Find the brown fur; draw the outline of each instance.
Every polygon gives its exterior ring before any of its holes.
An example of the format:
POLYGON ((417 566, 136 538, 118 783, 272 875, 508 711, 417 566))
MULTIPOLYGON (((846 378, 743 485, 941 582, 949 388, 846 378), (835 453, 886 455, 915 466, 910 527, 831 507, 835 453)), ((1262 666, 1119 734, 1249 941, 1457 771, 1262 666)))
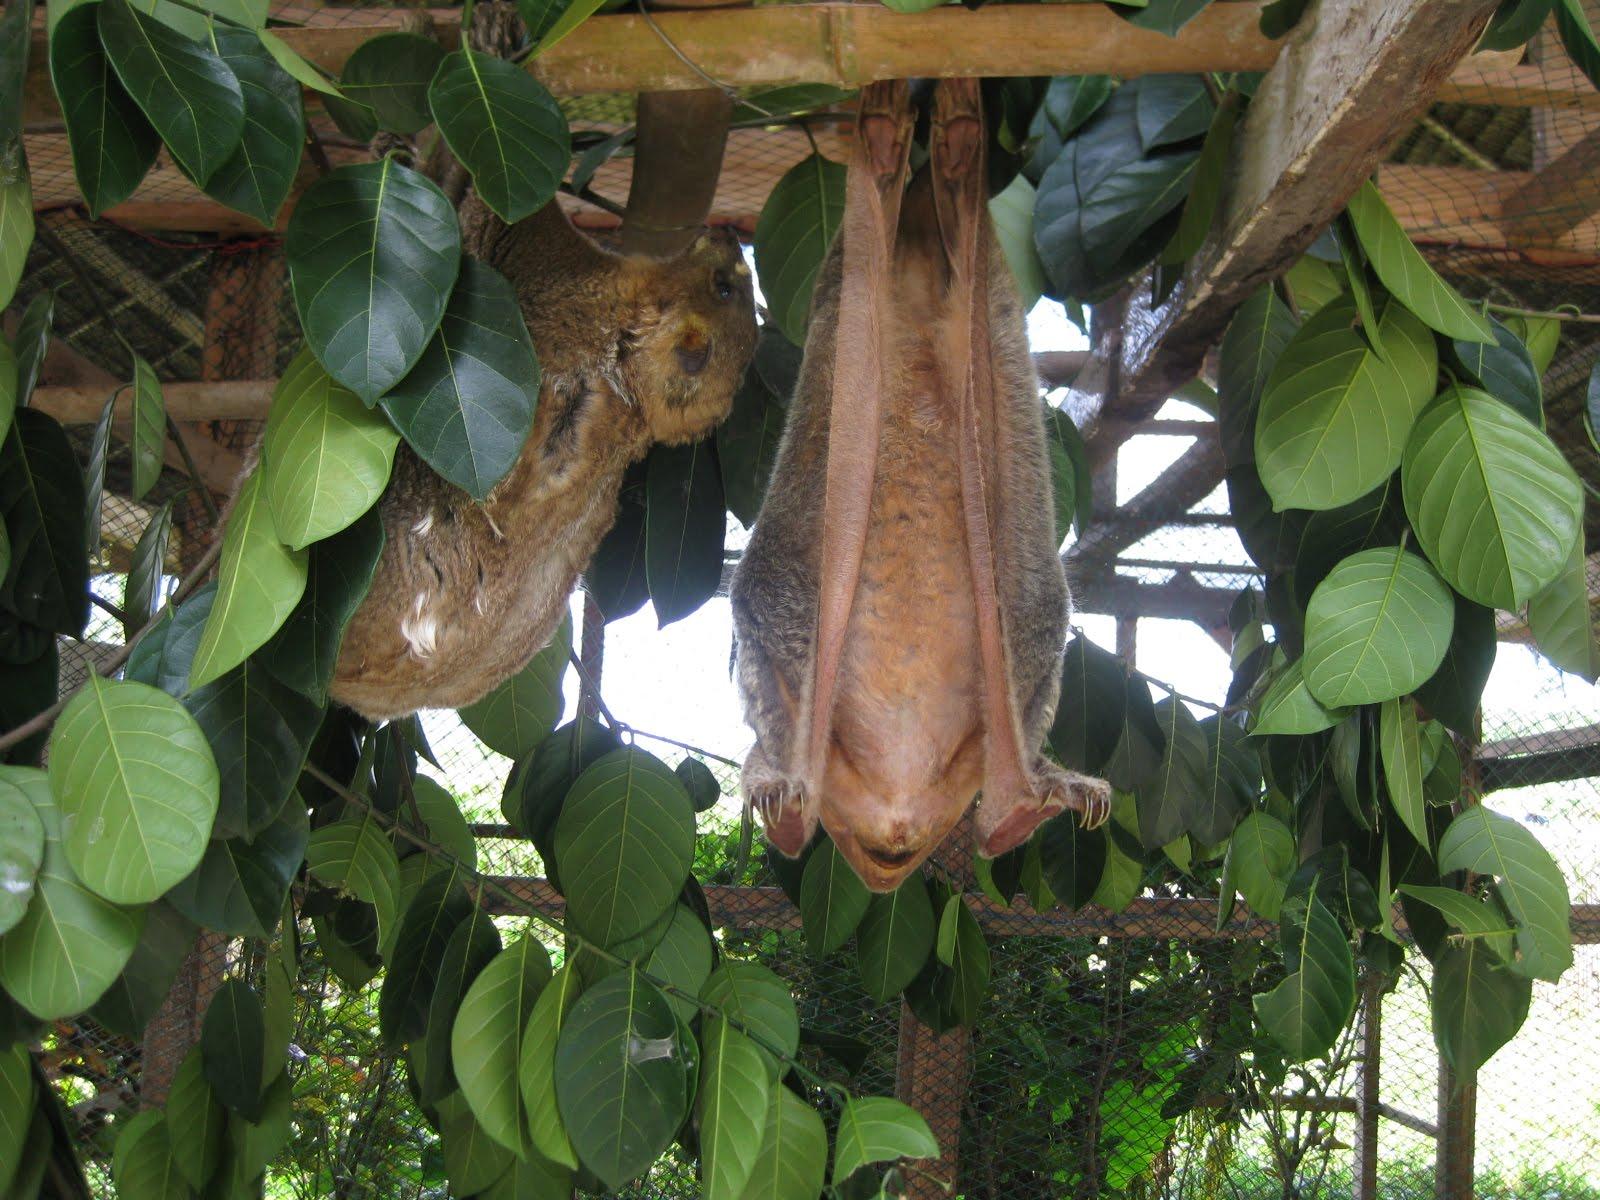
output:
MULTIPOLYGON (((745 764, 742 785, 780 851, 797 855, 820 822, 869 888, 889 891, 924 860, 954 827, 980 788, 986 792, 977 820, 981 851, 995 854, 1023 840, 1044 819, 1070 807, 1102 820, 1107 785, 1060 771, 1038 753, 1055 712, 1069 601, 1054 525, 1048 459, 1035 374, 1016 288, 981 207, 977 235, 984 240, 973 304, 987 319, 986 346, 974 343, 993 411, 979 414, 987 442, 985 497, 1004 650, 1008 711, 991 712, 980 648, 980 612, 961 482, 965 343, 930 168, 921 169, 904 197, 891 266, 876 301, 889 368, 882 374, 878 443, 865 539, 818 767, 809 763, 804 732, 817 671, 819 588, 837 564, 823 562, 822 492, 836 483, 827 468, 836 356, 859 348, 836 345, 847 240, 865 227, 849 213, 818 277, 803 366, 764 506, 732 583, 739 687, 758 741, 745 764), (1021 778, 1004 787, 991 747, 1005 736, 1020 742, 1021 778)), ((863 97, 863 106, 887 103, 882 91, 863 97)))
POLYGON ((555 202, 516 226, 507 226, 472 197, 462 209, 463 249, 512 280, 542 368, 541 389, 532 429, 517 463, 481 504, 433 473, 403 442, 381 508, 387 541, 371 590, 346 631, 331 690, 334 698, 372 718, 392 718, 426 707, 456 707, 473 702, 524 665, 548 640, 566 609, 569 595, 615 515, 622 472, 657 442, 676 444, 704 436, 726 415, 756 341, 751 280, 734 239, 703 237, 677 258, 662 260, 609 254, 573 228, 555 202))

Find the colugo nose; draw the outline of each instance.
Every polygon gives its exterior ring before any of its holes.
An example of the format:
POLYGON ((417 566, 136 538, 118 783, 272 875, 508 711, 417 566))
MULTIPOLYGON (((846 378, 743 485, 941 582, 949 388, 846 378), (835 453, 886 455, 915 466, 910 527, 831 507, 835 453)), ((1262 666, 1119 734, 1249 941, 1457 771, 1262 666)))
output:
POLYGON ((708 342, 697 344, 680 344, 674 349, 680 366, 686 374, 697 375, 704 369, 709 358, 710 346, 708 342))

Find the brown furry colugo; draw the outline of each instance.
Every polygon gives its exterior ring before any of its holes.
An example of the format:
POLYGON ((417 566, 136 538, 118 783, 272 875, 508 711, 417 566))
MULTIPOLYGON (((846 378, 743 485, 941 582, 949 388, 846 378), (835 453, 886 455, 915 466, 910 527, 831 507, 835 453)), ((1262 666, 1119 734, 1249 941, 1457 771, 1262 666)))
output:
POLYGON ((807 845, 819 821, 863 881, 875 891, 890 891, 936 848, 982 789, 975 825, 980 853, 993 856, 1024 842, 1043 820, 1071 808, 1092 824, 1108 814, 1109 786, 1048 763, 1039 750, 1056 708, 1069 600, 1058 549, 1040 401, 1016 288, 990 227, 983 189, 983 123, 975 80, 943 80, 936 91, 929 162, 904 191, 912 123, 905 84, 877 84, 865 89, 840 232, 818 276, 803 364, 764 504, 731 585, 739 687, 758 741, 743 766, 742 787, 779 851, 794 857, 807 845))
POLYGON ((575 230, 556 203, 509 227, 472 196, 462 207, 463 250, 512 280, 543 372, 533 427, 516 464, 481 504, 437 475, 402 442, 380 511, 387 539, 370 591, 348 626, 335 670, 331 696, 372 719, 394 718, 422 708, 457 707, 473 702, 525 665, 558 626, 573 587, 615 517, 623 470, 656 443, 679 444, 703 436, 725 417, 756 342, 752 280, 733 237, 706 234, 676 258, 662 260, 609 253, 575 230))

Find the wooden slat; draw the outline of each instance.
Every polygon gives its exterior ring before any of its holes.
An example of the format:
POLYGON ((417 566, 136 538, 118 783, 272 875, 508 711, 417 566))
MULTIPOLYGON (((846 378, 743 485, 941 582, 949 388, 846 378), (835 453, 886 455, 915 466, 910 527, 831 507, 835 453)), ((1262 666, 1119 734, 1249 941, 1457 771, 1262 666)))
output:
POLYGON ((1091 443, 1091 461, 1102 459, 1179 386, 1194 377, 1237 306, 1255 290, 1281 273, 1337 215, 1353 192, 1412 124, 1469 51, 1494 8, 1493 0, 1316 0, 1287 40, 1279 60, 1263 79, 1237 135, 1227 177, 1233 182, 1210 236, 1169 301, 1152 314, 1141 298, 1129 305, 1126 321, 1097 350, 1117 367, 1104 377, 1116 387, 1116 396, 1086 395, 1081 399, 1091 412, 1103 401, 1101 425, 1091 443))
POLYGON ((1592 130, 1552 161, 1533 173, 1523 187, 1507 196, 1502 203, 1498 221, 1508 237, 1519 240, 1547 240, 1555 238, 1583 224, 1600 210, 1600 131, 1592 130))

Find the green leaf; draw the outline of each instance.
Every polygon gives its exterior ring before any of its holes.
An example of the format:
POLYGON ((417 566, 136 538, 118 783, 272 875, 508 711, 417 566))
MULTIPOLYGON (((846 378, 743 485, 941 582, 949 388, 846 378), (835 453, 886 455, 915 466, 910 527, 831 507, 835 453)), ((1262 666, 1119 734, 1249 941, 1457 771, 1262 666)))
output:
POLYGON ((542 1156, 561 1166, 576 1168, 578 1163, 565 1129, 557 1103, 555 1076, 556 1046, 561 1029, 578 998, 582 987, 581 976, 573 964, 569 963, 559 970, 538 997, 525 1028, 519 1065, 519 1084, 534 1149, 542 1156))
POLYGON ((704 1055, 698 1098, 702 1180, 700 1194, 702 1200, 738 1200, 750 1181, 761 1146, 764 1122, 769 1109, 770 1088, 777 1086, 769 1078, 759 1049, 743 1034, 732 1028, 725 1018, 710 1018, 704 1036, 704 1055))
POLYGON ((247 1121, 259 1121, 263 1114, 265 1020, 260 1000, 255 991, 241 979, 230 979, 219 988, 208 1007, 201 1032, 200 1047, 203 1059, 203 1074, 217 1101, 247 1121))
POLYGON ((1210 231, 1220 198, 1230 155, 1238 112, 1238 92, 1230 90, 1212 114, 1208 131, 1195 167, 1193 184, 1184 205, 1181 220, 1158 260, 1163 265, 1181 264, 1198 252, 1210 231))
POLYGON ((827 1133, 821 1118, 812 1107, 785 1086, 772 1087, 759 1150, 749 1181, 738 1200, 816 1200, 824 1186, 828 1149, 827 1133))
POLYGON ((179 1174, 197 1192, 214 1176, 220 1162, 226 1113, 205 1077, 202 1047, 195 1045, 188 1051, 173 1078, 165 1108, 170 1126, 183 1131, 184 1153, 178 1155, 175 1164, 179 1174))
POLYGON ((195 922, 222 933, 267 939, 277 925, 285 897, 306 853, 310 830, 306 808, 297 795, 288 797, 275 820, 255 833, 251 842, 237 837, 212 840, 195 872, 173 887, 167 898, 172 905, 195 922))
POLYGON ((625 472, 618 500, 616 521, 602 540, 584 574, 584 589, 595 601, 608 621, 614 621, 638 611, 649 598, 644 562, 646 507, 645 501, 647 462, 633 463, 625 472))
POLYGON ((37 409, 18 410, 0 453, 0 515, 9 536, 10 562, 0 590, 0 605, 34 626, 75 637, 82 633, 88 616, 88 556, 84 541, 84 483, 75 454, 60 424, 37 409))
POLYGON ((375 506, 343 531, 309 548, 306 582, 300 600, 279 629, 254 657, 281 682, 320 705, 326 703, 346 627, 368 592, 384 550, 385 534, 379 506, 375 506))
POLYGON ((144 926, 134 952, 118 978, 89 1011, 94 1019, 106 1028, 135 1041, 143 1038, 147 1027, 167 998, 182 964, 194 949, 197 930, 195 924, 164 899, 146 908, 144 926))
POLYGON ((44 853, 33 896, 21 920, 0 942, 0 982, 11 997, 36 1017, 47 1020, 74 1015, 88 1008, 108 989, 132 956, 142 931, 144 912, 111 904, 82 885, 68 862, 62 844, 62 813, 52 797, 44 772, 16 767, 8 771, 8 781, 26 791, 45 833, 44 853))
POLYGON ((1507 326, 1490 316, 1489 321, 1496 338, 1494 343, 1457 340, 1452 345, 1454 357, 1473 382, 1541 429, 1545 427, 1541 373, 1535 366, 1529 347, 1507 326))
POLYGON ((38 787, 38 773, 28 768, 0 766, 0 936, 15 927, 22 918, 35 893, 35 883, 44 861, 45 847, 45 830, 29 795, 30 785, 38 787))
POLYGON ((843 945, 860 924, 872 896, 832 841, 828 840, 808 857, 803 871, 799 906, 809 951, 816 958, 826 958, 843 945))
POLYGON ((283 70, 304 86, 335 98, 342 97, 338 87, 270 29, 261 28, 256 31, 260 42, 283 70))
POLYGON ((1245 817, 1235 829, 1229 841, 1225 864, 1225 874, 1232 880, 1253 912, 1268 920, 1278 920, 1289 879, 1299 859, 1294 834, 1280 821, 1264 812, 1255 812, 1245 817))
POLYGON ((484 1131, 499 1144, 521 1156, 531 1143, 519 1080, 525 1030, 539 995, 553 977, 547 950, 535 939, 527 935, 501 952, 474 980, 457 1011, 451 1042, 451 1059, 462 1091, 484 1131))
POLYGON ((1277 360, 1260 401, 1254 451, 1262 482, 1277 508, 1329 509, 1354 501, 1383 483, 1399 464, 1417 416, 1433 395, 1438 356, 1432 335, 1412 314, 1391 299, 1383 305, 1375 332, 1385 351, 1382 358, 1353 326, 1356 306, 1348 298, 1323 308, 1300 329, 1277 360))
POLYGON ((559 867, 555 860, 553 831, 566 798, 578 776, 605 755, 623 746, 616 732, 581 710, 573 719, 539 743, 531 759, 508 780, 502 807, 508 820, 535 844, 548 877, 559 886, 559 867))
POLYGON ((1063 661, 1060 698, 1048 737, 1050 748, 1065 767, 1092 775, 1104 767, 1121 735, 1127 700, 1127 672, 1117 658, 1080 634, 1068 644, 1063 661))
POLYGON ((161 596, 160 584, 164 568, 172 521, 172 502, 168 501, 153 516, 142 532, 134 548, 125 585, 123 605, 123 626, 125 643, 129 645, 156 612, 161 596))
POLYGON ((1557 29, 1566 52, 1595 86, 1600 87, 1600 46, 1597 42, 1581 0, 1559 0, 1555 7, 1557 29))
POLYGON ((181 168, 203 186, 232 155, 240 142, 246 114, 240 83, 223 59, 206 47, 134 8, 127 0, 102 0, 97 9, 97 22, 102 45, 124 88, 143 112, 181 168))
POLYGON ((919 875, 914 875, 889 894, 871 896, 857 931, 857 952, 859 973, 867 994, 880 1003, 885 1003, 900 993, 920 972, 933 948, 935 932, 934 916, 926 885, 919 875))
POLYGON ((988 208, 996 236, 1016 284, 1024 313, 1030 311, 1048 284, 1033 238, 1033 215, 1037 191, 1024 175, 1018 174, 1004 189, 989 199, 988 208))
POLYGON ((1495 334, 1487 319, 1475 310, 1437 274, 1418 251, 1385 204, 1376 187, 1369 181, 1350 199, 1347 210, 1373 270, 1388 291, 1427 326, 1454 339, 1495 343, 1495 334))
POLYGON ((1400 547, 1377 547, 1348 557, 1314 591, 1306 613, 1303 665, 1305 681, 1313 697, 1328 707, 1377 702, 1406 694, 1431 676, 1442 662, 1453 628, 1454 606, 1450 593, 1428 563, 1400 547))
POLYGON ((571 618, 564 617, 549 642, 524 668, 472 704, 459 710, 463 723, 490 749, 518 761, 526 757, 547 737, 560 716, 564 704, 562 687, 571 649, 571 618))
POLYGON ((747 527, 753 526, 768 485, 786 417, 786 404, 798 369, 800 353, 772 323, 761 327, 753 363, 734 395, 730 416, 714 432, 726 506, 747 527), (760 369, 768 362, 773 364, 769 373, 760 369))
POLYGON ((456 213, 443 193, 427 178, 386 158, 380 162, 339 167, 311 186, 299 200, 288 224, 285 245, 297 308, 306 337, 321 364, 339 381, 370 405, 408 374, 422 356, 442 318, 459 269, 460 236, 456 213))
POLYGON ((1254 997, 1255 1015, 1270 1038, 1292 1061, 1303 1062, 1329 1050, 1353 1014, 1356 996, 1354 964, 1349 945, 1336 919, 1313 893, 1306 896, 1304 920, 1285 925, 1285 962, 1290 974, 1268 993, 1254 997))
POLYGON ((1226 465, 1231 468, 1254 460, 1254 441, 1259 401, 1276 362, 1295 335, 1300 323, 1270 285, 1257 291, 1238 309, 1220 343, 1218 363, 1219 431, 1226 465))
POLYGON ((468 869, 475 869, 477 862, 477 843, 455 797, 435 780, 425 777, 417 777, 412 782, 413 797, 426 828, 426 833, 439 847, 458 860, 468 869))
POLYGON ((1250 732, 1255 736, 1314 733, 1338 725, 1348 710, 1325 708, 1311 693, 1304 679, 1302 659, 1283 666, 1257 705, 1255 723, 1250 732))
POLYGON ((389 1044, 397 1046, 426 1036, 429 1012, 450 939, 458 927, 471 918, 477 907, 466 890, 460 870, 451 864, 425 880, 407 907, 384 978, 379 1001, 380 1030, 389 1044))
POLYGON ((192 662, 188 686, 198 688, 233 669, 259 648, 281 627, 302 596, 307 574, 307 552, 291 550, 280 541, 265 492, 263 467, 258 465, 241 487, 224 533, 216 595, 192 662))
POLYGON ((269 229, 274 227, 299 170, 305 138, 305 121, 300 85, 276 60, 257 33, 215 23, 210 30, 212 45, 239 82, 246 117, 239 144, 205 184, 206 193, 221 203, 249 215, 269 229))
POLYGON ((705 763, 697 758, 686 756, 674 768, 674 772, 683 783, 690 796, 696 814, 705 812, 713 808, 722 796, 721 786, 715 775, 705 763))
MULTIPOLYGON (((176 1161, 183 1156, 173 1144, 166 1115, 161 1110, 146 1110, 127 1122, 117 1139, 113 1159, 112 1176, 119 1195, 147 1197, 151 1200, 188 1200, 192 1193, 176 1161)), ((180 1131, 185 1154, 189 1146, 189 1130, 180 1131)))
POLYGON ((1157 719, 1148 682, 1142 677, 1131 672, 1127 674, 1126 701, 1123 707, 1122 730, 1117 744, 1105 766, 1105 776, 1118 790, 1129 791, 1150 786, 1157 779, 1161 765, 1165 758, 1165 740, 1161 724, 1157 719))
POLYGON ((847 1098, 840 1116, 836 1137, 832 1180, 835 1187, 842 1185, 860 1167, 876 1163, 897 1161, 902 1158, 937 1158, 940 1152, 938 1144, 920 1113, 900 1101, 885 1097, 847 1098))
POLYGON ((560 1115, 580 1161, 610 1189, 617 1189, 646 1170, 669 1144, 687 1106, 690 1083, 675 1014, 659 991, 630 969, 601 981, 579 999, 559 1031, 554 1072, 560 1115))
POLYGON ((49 37, 50 74, 56 94, 61 100, 76 181, 93 219, 130 197, 152 166, 161 147, 161 138, 120 82, 102 46, 97 21, 98 5, 90 3, 73 8, 56 22, 49 37))
POLYGON ((1157 771, 1148 785, 1137 789, 1140 840, 1147 849, 1159 849, 1185 833, 1185 810, 1188 797, 1200 789, 1206 774, 1206 751, 1205 736, 1184 702, 1170 696, 1155 705, 1156 718, 1164 738, 1164 749, 1157 771))
MULTIPOLYGON (((36 1111, 36 1085, 26 1044, 20 1043, 0 1050, 0 1191, 7 1193, 20 1167, 29 1128, 36 1111)), ((827 1152, 825 1140, 821 1153, 827 1152)))
POLYGON ((1431 1000, 1433 1032, 1440 1054, 1461 1077, 1470 1078, 1521 1028, 1531 1003, 1532 981, 1507 970, 1482 941, 1469 940, 1463 945, 1449 945, 1442 949, 1435 961, 1431 1000))
POLYGON ((1426 850, 1431 846, 1427 825, 1423 788, 1424 773, 1415 707, 1409 700, 1392 699, 1382 702, 1380 716, 1380 752, 1391 806, 1418 844, 1426 850))
MULTIPOLYGON (((8 440, 17 408, 19 380, 17 355, 4 335, 0 332, 0 444, 8 440)), ((97 424, 91 443, 91 466, 98 462, 102 469, 91 478, 100 480, 103 488, 105 449, 109 439, 110 414, 115 395, 107 399, 102 417, 97 424)), ((86 540, 88 545, 98 551, 99 543, 100 498, 98 494, 86 498, 85 512, 92 527, 86 540)))
POLYGON ((554 831, 554 848, 568 902, 567 915, 575 930, 606 948, 642 933, 669 910, 691 868, 695 831, 692 807, 680 781, 655 757, 631 747, 609 753, 580 775, 568 795, 554 831))
POLYGON ((401 134, 416 134, 434 119, 429 106, 429 85, 446 56, 438 41, 414 33, 396 32, 370 37, 351 54, 341 71, 340 90, 347 100, 370 107, 381 129, 401 134))
POLYGON ((1526 346, 1536 377, 1541 379, 1550 368, 1561 339, 1562 320, 1554 317, 1509 317, 1506 323, 1526 346))
POLYGON ((1481 900, 1468 893, 1449 887, 1402 884, 1398 890, 1433 907, 1464 936, 1457 939, 1463 945, 1478 945, 1487 949, 1498 962, 1509 963, 1513 957, 1514 934, 1501 912, 1493 903, 1481 900))
POLYGON ((692 1021, 700 1012, 694 1001, 712 970, 714 950, 711 935, 699 917, 687 905, 680 903, 674 909, 666 931, 641 965, 647 975, 683 992, 686 997, 663 992, 682 1021, 692 1021))
POLYGON ((1218 845, 1228 837, 1241 819, 1253 806, 1261 788, 1261 768, 1254 749, 1242 728, 1234 721, 1219 714, 1213 714, 1198 723, 1207 747, 1201 788, 1191 794, 1184 827, 1202 844, 1218 845))
POLYGON ((443 58, 428 89, 427 99, 431 114, 450 149, 472 175, 476 194, 509 225, 538 211, 553 198, 570 162, 571 150, 567 120, 552 95, 524 67, 464 48, 443 58))
POLYGON ((725 958, 701 988, 701 999, 717 1008, 738 1029, 752 1038, 763 1053, 774 1079, 780 1075, 779 1059, 792 1058, 799 1046, 800 1026, 793 998, 786 984, 769 970, 757 963, 725 958))
POLYGON ((1551 855, 1521 823, 1477 805, 1458 814, 1440 839, 1438 861, 1440 872, 1466 870, 1496 877, 1500 895, 1516 924, 1517 958, 1509 968, 1517 974, 1554 981, 1572 964, 1569 897, 1565 879, 1551 855))
POLYGON ((17 384, 16 407, 28 406, 42 370, 54 328, 56 289, 41 289, 27 305, 17 323, 12 341, 15 351, 17 366, 17 384))
POLYGON ((1450 644, 1440 668, 1424 683, 1416 688, 1416 697, 1426 711, 1462 736, 1475 736, 1474 718, 1497 653, 1494 614, 1492 610, 1455 594, 1455 619, 1450 644))
MULTIPOLYGON (((380 401, 386 414, 421 458, 439 474, 481 501, 517 462, 532 424, 540 386, 539 365, 512 285, 495 270, 471 258, 465 258, 441 324, 416 367, 380 401)), ((501 63, 531 81, 525 71, 501 63)))
POLYGON ((1513 49, 1523 45, 1536 35, 1554 8, 1554 0, 1501 0, 1488 26, 1481 37, 1475 49, 1479 51, 1513 49))
POLYGON ((1600 676, 1600 647, 1596 644, 1593 613, 1589 593, 1587 560, 1581 535, 1574 543, 1567 565, 1555 581, 1531 599, 1528 608, 1529 627, 1541 652, 1557 666, 1592 683, 1600 676))
POLYGON ((461 1196, 478 1195, 491 1186, 516 1162, 516 1155, 489 1137, 458 1090, 446 1096, 438 1105, 445 1171, 452 1194, 461 1196))
POLYGON ((1406 509, 1420 544, 1448 582, 1461 594, 1486 605, 1516 610, 1551 584, 1566 566, 1573 543, 1579 539, 1584 490, 1569 464, 1547 436, 1503 404, 1475 389, 1456 387, 1446 391, 1422 414, 1406 450, 1401 476, 1406 509))
POLYGON ((291 1089, 287 1077, 280 1077, 265 1089, 260 1120, 256 1122, 230 1121, 227 1130, 229 1156, 235 1189, 251 1189, 256 1185, 245 1182, 257 1180, 287 1144, 290 1134, 291 1089))
POLYGON ((398 925, 400 884, 399 865, 391 842, 372 815, 368 813, 349 817, 315 830, 308 843, 305 859, 308 872, 323 882, 375 907, 380 932, 380 944, 387 944, 398 925))
POLYGON ((1106 861, 1098 884, 1089 901, 1111 912, 1123 912, 1142 891, 1144 871, 1143 864, 1125 852, 1115 835, 1104 838, 1106 847, 1106 861))
MULTIPOLYGON (((424 1104, 435 1104, 458 1087, 450 1050, 454 1022, 466 993, 474 981, 502 949, 501 939, 491 917, 475 904, 468 917, 455 926, 445 947, 427 1008, 426 1027, 422 1040, 428 1070, 420 1082, 419 1090, 424 1104)), ((532 1027, 530 1016, 529 1032, 524 1039, 524 1062, 532 1027)))
POLYGON ((645 571, 660 627, 664 627, 691 614, 715 594, 721 580, 726 522, 721 480, 711 437, 683 446, 657 445, 647 457, 645 571))
POLYGON ((1035 838, 1042 877, 1057 901, 1074 911, 1088 903, 1099 884, 1105 868, 1108 838, 1102 830, 1087 830, 1080 827, 1078 813, 1065 812, 1044 822, 1035 838))
POLYGON ((52 789, 61 806, 65 854, 81 881, 112 903, 133 904, 153 901, 189 874, 200 862, 217 813, 219 792, 218 771, 203 732, 178 701, 155 688, 140 683, 108 681, 93 673, 61 714, 51 738, 49 775, 52 789))
MULTIPOLYGON (((33 198, 29 173, 20 140, 8 146, 0 143, 0 310, 10 304, 15 295, 34 233, 33 198)), ((0 423, 0 438, 5 434, 4 426, 0 423)))
POLYGON ((389 421, 365 407, 353 393, 332 380, 308 349, 302 349, 285 371, 274 392, 261 452, 262 482, 278 539, 297 552, 348 527, 377 502, 388 482, 399 435, 389 421))
POLYGON ((1159 32, 1169 37, 1175 37, 1184 26, 1208 7, 1212 0, 1149 0, 1145 3, 1138 3, 1134 0, 1120 0, 1113 7, 1113 11, 1134 25, 1159 32))
POLYGON ((771 317, 794 345, 803 345, 815 278, 843 218, 846 167, 814 153, 786 173, 774 187, 763 208, 754 236, 756 266, 771 317))
POLYGON ((958 893, 947 908, 939 929, 939 958, 948 968, 941 981, 948 990, 940 999, 957 1024, 975 1025, 989 989, 991 958, 988 946, 976 917, 958 893))

